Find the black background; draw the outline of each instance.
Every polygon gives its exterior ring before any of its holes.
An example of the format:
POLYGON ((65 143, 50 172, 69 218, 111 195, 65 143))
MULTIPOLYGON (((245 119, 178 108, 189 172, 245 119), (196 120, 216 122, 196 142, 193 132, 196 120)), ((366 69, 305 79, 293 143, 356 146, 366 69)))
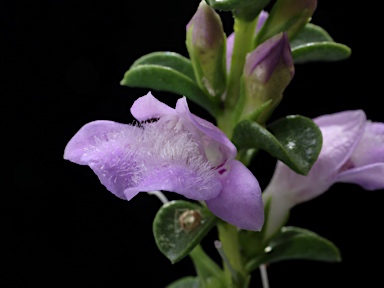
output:
MULTIPOLYGON (((119 82, 134 60, 145 54, 156 51, 175 51, 187 57, 185 45, 185 26, 196 10, 199 1, 111 1, 0 1, 1 68, 2 90, 0 103, 3 151, 1 160, 4 171, 1 175, 0 209, 1 213, 0 287, 162 287, 182 276, 195 274, 191 262, 187 259, 173 265, 157 250, 152 234, 152 221, 161 203, 155 197, 142 193, 129 202, 121 200, 107 191, 88 167, 76 165, 62 159, 65 145, 81 126, 93 120, 104 119, 127 123, 133 120, 129 110, 134 100, 147 93, 146 89, 120 87, 119 82)), ((325 194, 293 209, 289 224, 309 229, 333 241, 341 250, 343 262, 335 264, 304 261, 283 262, 270 266, 269 272, 271 287, 342 287, 360 283, 360 287, 372 287, 381 282, 382 276, 377 270, 383 257, 381 232, 384 191, 366 191, 354 185, 336 184, 325 194)), ((295 76, 272 120, 290 114, 300 114, 310 117, 351 109, 363 109, 371 120, 384 122, 382 107, 377 101, 382 97, 379 74, 375 75, 371 68, 380 64, 380 47, 372 35, 379 19, 371 16, 374 11, 360 7, 361 2, 344 1, 320 1, 312 22, 325 28, 335 40, 351 47, 353 52, 350 59, 340 62, 297 65, 295 76)), ((252 164, 252 170, 264 188, 274 169, 274 160, 262 153, 252 164)), ((215 260, 219 258, 213 247, 217 231, 212 231, 202 244, 215 260)), ((178 97, 169 93, 153 91, 157 98, 173 107, 178 97)), ((232 19, 228 13, 221 13, 226 33, 232 32, 232 19)), ((212 121, 208 114, 189 101, 191 111, 212 121)), ((260 287, 258 271, 253 278, 252 287, 260 287)), ((167 193, 170 199, 179 199, 179 195, 167 193)))

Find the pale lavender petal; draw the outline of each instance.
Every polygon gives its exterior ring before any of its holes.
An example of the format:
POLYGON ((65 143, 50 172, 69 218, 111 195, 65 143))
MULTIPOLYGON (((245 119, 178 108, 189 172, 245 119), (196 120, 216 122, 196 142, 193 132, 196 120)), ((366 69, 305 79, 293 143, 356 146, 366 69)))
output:
POLYGON ((360 167, 371 164, 376 163, 384 163, 384 123, 375 122, 367 121, 362 139, 361 140, 351 156, 350 161, 353 167, 360 167))
POLYGON ((272 178, 264 193, 266 197, 272 196, 274 197, 285 198, 287 202, 291 203, 291 207, 314 198, 325 192, 335 181, 336 177, 336 174, 328 174, 327 171, 321 169, 322 165, 317 166, 315 163, 308 175, 304 176, 296 173, 283 163, 278 161, 272 178))
POLYGON ((265 11, 261 11, 258 17, 257 21, 256 28, 255 32, 258 33, 264 24, 269 15, 269 13, 265 11))
POLYGON ((206 201, 208 208, 217 216, 225 221, 242 229, 256 231, 260 231, 264 222, 264 211, 260 187, 258 181, 248 168, 240 162, 234 159, 230 164, 231 166, 229 171, 225 178, 222 181, 223 185, 223 189, 217 197, 210 200, 206 201))
POLYGON ((135 185, 127 186, 124 192, 128 200, 141 191, 146 192, 156 190, 164 190, 181 194, 188 198, 196 200, 207 200, 217 196, 221 189, 221 184, 218 173, 207 159, 201 152, 201 145, 190 132, 186 127, 189 125, 188 120, 178 115, 166 115, 161 117, 159 121, 143 124, 144 127, 142 136, 137 138, 134 144, 129 147, 129 151, 134 154, 134 165, 138 170, 135 179, 135 185))
POLYGON ((212 164, 214 168, 232 160, 236 157, 237 151, 236 147, 234 145, 221 130, 211 123, 203 119, 198 117, 190 112, 185 97, 178 99, 176 106, 176 110, 178 114, 184 117, 190 121, 195 128, 199 131, 201 142, 205 150, 208 159, 212 164))
POLYGON ((384 124, 382 123, 367 121, 363 135, 359 143, 348 161, 340 170, 340 174, 337 181, 340 182, 354 183, 359 185, 368 190, 384 189, 384 124))
POLYGON ((326 191, 336 180, 339 173, 339 169, 345 164, 362 137, 365 125, 365 113, 361 110, 343 112, 322 116, 314 119, 315 123, 320 127, 323 137, 323 144, 320 155, 307 176, 300 175, 294 172, 284 164, 278 161, 274 174, 266 190, 275 197, 286 197, 294 205, 313 199, 326 191))
MULTIPOLYGON (((148 192, 156 190, 160 190, 174 192, 184 196, 187 198, 200 201, 201 200, 207 200, 216 197, 220 192, 222 188, 222 184, 215 175, 207 178, 207 175, 203 175, 194 169, 185 165, 184 166, 176 165, 171 165, 163 168, 161 167, 146 172, 143 181, 137 186, 125 189, 124 193, 128 201, 139 192, 148 192)), ((215 171, 211 171, 212 175, 215 171)))
POLYGON ((144 121, 150 119, 155 119, 167 114, 175 114, 174 109, 156 99, 149 91, 146 95, 139 98, 134 102, 131 108, 131 114, 139 121, 144 121))
POLYGON ((340 174, 336 182, 353 183, 361 186, 367 190, 375 190, 384 189, 384 163, 375 163, 377 164, 372 164, 357 168, 347 170, 340 174))
POLYGON ((125 188, 134 184, 134 179, 138 172, 131 154, 127 153, 131 144, 142 134, 143 130, 135 126, 127 125, 109 121, 94 121, 83 126, 73 137, 66 146, 64 154, 64 158, 78 164, 89 165, 98 177, 102 184, 111 192, 120 198, 126 199, 123 192, 125 188))
POLYGON ((347 161, 351 156, 354 150, 357 146, 363 135, 366 122, 366 116, 363 110, 354 110, 352 111, 346 111, 322 116, 314 119, 314 122, 320 127, 323 137, 323 143, 320 156, 316 163, 316 168, 314 172, 318 175, 328 175, 336 173, 347 161))
POLYGON ((96 141, 100 139, 106 139, 108 134, 115 131, 119 131, 128 125, 115 122, 111 121, 101 120, 97 120, 89 123, 83 126, 71 139, 66 146, 64 152, 64 159, 68 160, 75 163, 82 165, 87 165, 88 163, 87 155, 86 154, 88 147, 94 146, 96 141))
POLYGON ((234 32, 227 37, 226 46, 226 63, 227 73, 231 72, 230 71, 231 62, 232 58, 234 42, 235 34, 234 32))

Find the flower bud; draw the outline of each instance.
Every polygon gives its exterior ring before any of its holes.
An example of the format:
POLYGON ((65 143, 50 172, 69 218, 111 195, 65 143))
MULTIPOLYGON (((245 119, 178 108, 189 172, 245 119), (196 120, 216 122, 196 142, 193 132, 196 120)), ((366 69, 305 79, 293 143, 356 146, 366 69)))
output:
POLYGON ((226 84, 225 56, 226 40, 220 16, 216 13, 214 9, 207 5, 205 1, 201 1, 199 7, 187 26, 187 38, 186 43, 190 58, 191 59, 197 81, 200 87, 212 96, 220 96, 224 93, 226 84))
POLYGON ((255 50, 247 54, 243 75, 243 80, 245 100, 242 119, 246 118, 254 120, 260 123, 264 123, 268 118, 274 109, 282 99, 282 93, 293 77, 294 73, 294 66, 292 56, 288 39, 286 33, 279 33, 258 46, 255 50), (255 111, 268 101, 272 101, 261 114, 258 114, 256 119, 255 111))

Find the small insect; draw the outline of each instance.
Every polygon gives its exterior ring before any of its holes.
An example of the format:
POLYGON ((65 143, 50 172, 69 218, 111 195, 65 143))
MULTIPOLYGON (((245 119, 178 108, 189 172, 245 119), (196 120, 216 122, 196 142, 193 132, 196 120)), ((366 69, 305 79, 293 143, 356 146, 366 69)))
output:
POLYGON ((202 216, 198 210, 186 210, 178 217, 178 221, 181 229, 187 232, 193 231, 203 223, 202 218, 202 216))

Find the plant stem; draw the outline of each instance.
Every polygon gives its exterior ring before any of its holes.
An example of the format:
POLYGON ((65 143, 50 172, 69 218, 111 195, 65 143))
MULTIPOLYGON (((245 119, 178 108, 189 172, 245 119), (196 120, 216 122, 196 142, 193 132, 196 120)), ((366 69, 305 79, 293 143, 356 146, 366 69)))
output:
POLYGON ((259 269, 260 269, 261 278, 262 282, 262 287, 265 288, 269 288, 269 283, 268 278, 267 269, 265 264, 261 264, 263 265, 260 265, 259 269))
POLYGON ((189 255, 191 258, 200 281, 205 282, 205 280, 211 278, 209 277, 214 277, 218 279, 219 281, 222 280, 224 285, 223 272, 219 266, 206 254, 200 245, 197 245, 190 253, 189 255))
POLYGON ((229 77, 227 85, 227 92, 225 102, 225 108, 232 110, 239 98, 240 94, 240 79, 243 73, 245 61, 246 54, 252 50, 253 40, 255 32, 255 28, 257 20, 257 18, 253 21, 249 22, 239 19, 235 17, 234 29, 235 35, 233 51, 230 70, 229 77))
POLYGON ((227 223, 221 222, 218 225, 218 232, 220 241, 222 244, 222 248, 233 269, 232 270, 224 261, 224 270, 226 277, 227 283, 232 283, 230 284, 236 285, 235 280, 239 283, 244 281, 238 281, 237 276, 239 276, 245 280, 247 275, 243 266, 242 260, 239 249, 240 246, 238 236, 238 228, 227 223), (238 274, 233 276, 233 270, 238 274))

